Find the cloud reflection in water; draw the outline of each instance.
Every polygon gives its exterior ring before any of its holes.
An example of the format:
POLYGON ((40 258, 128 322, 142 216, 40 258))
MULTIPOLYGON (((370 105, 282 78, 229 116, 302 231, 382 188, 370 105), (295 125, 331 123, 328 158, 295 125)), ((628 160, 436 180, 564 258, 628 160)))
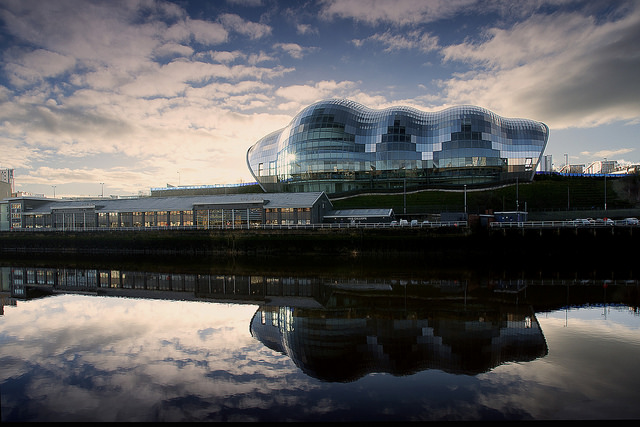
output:
POLYGON ((66 294, 17 301, 15 306, 5 305, 0 321, 0 382, 2 421, 230 421, 441 420, 586 418, 637 417, 627 397, 639 379, 634 357, 639 352, 638 317, 613 312, 604 320, 600 308, 571 311, 567 328, 564 312, 535 313, 529 304, 495 304, 476 298, 466 302, 466 288, 445 283, 437 287, 421 284, 408 287, 424 294, 407 298, 407 285, 362 286, 295 282, 288 290, 298 289, 301 295, 283 296, 284 285, 262 288, 247 280, 265 293, 250 297, 261 304, 248 303, 239 275, 226 287, 206 278, 210 293, 204 295, 198 285, 182 295, 204 299, 196 301, 151 299, 162 294, 158 289, 141 291, 150 299, 120 297, 133 290, 98 286, 97 292, 111 292, 112 297, 66 294), (235 295, 239 303, 213 302, 227 300, 235 295), (595 370, 594 363, 607 369, 595 370))
POLYGON ((248 330, 248 322, 257 306, 193 302, 146 300, 69 295, 62 295, 38 300, 20 302, 19 307, 5 307, 2 337, 2 378, 18 379, 25 392, 19 402, 4 401, 14 395, 3 394, 3 414, 14 406, 37 417, 31 421, 44 421, 49 419, 118 421, 131 420, 206 418, 211 414, 225 411, 215 410, 216 406, 269 407, 270 391, 291 387, 286 378, 298 371, 287 357, 275 354, 252 338, 248 330), (191 411, 202 406, 204 414, 196 415, 191 411))

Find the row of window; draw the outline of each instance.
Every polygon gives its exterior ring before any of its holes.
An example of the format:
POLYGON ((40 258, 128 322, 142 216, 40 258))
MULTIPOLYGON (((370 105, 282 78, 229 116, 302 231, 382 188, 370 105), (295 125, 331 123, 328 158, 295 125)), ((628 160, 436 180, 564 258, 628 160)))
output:
POLYGON ((10 280, 12 285, 43 285, 66 289, 89 289, 102 288, 156 290, 191 292, 198 291, 205 294, 232 294, 248 296, 278 295, 307 296, 311 297, 318 294, 318 283, 304 278, 271 277, 259 276, 244 276, 209 274, 173 274, 112 270, 80 269, 72 269, 12 268, 10 280))
POLYGON ((422 140, 433 139, 438 139, 444 136, 450 136, 458 134, 462 134, 465 136, 455 136, 456 140, 461 138, 476 139, 481 135, 508 140, 516 139, 515 143, 521 139, 533 139, 537 140, 544 139, 544 134, 542 130, 533 128, 527 128, 515 130, 508 130, 497 127, 485 126, 474 127, 473 132, 462 129, 459 125, 452 125, 442 127, 431 131, 427 131, 416 129, 409 129, 401 128, 404 132, 387 129, 382 127, 376 128, 367 128, 366 131, 353 133, 346 132, 342 129, 330 128, 319 128, 312 130, 294 131, 291 135, 282 134, 292 143, 309 140, 332 139, 350 141, 366 139, 373 137, 388 135, 394 135, 411 136, 422 140))
POLYGON ((125 212, 117 213, 70 212, 46 214, 26 214, 21 216, 23 223, 17 222, 13 224, 13 228, 60 228, 64 229, 138 227, 166 227, 195 226, 199 228, 242 228, 257 224, 312 224, 311 208, 272 208, 263 210, 259 208, 243 208, 241 209, 196 209, 194 222, 194 211, 125 212))
MULTIPOLYGON (((409 134, 377 134, 369 138, 360 137, 347 134, 334 135, 330 133, 318 132, 319 136, 302 134, 294 135, 286 141, 285 147, 295 147, 295 151, 321 147, 332 147, 345 150, 359 151, 358 146, 364 144, 379 144, 387 142, 407 142, 419 145, 410 149, 414 151, 420 147, 424 147, 432 151, 437 151, 440 144, 456 141, 485 141, 490 144, 494 144, 504 150, 520 151, 522 146, 528 146, 537 149, 544 145, 543 140, 530 136, 519 135, 517 139, 513 140, 505 135, 498 135, 481 132, 451 132, 442 137, 427 138, 409 134)), ((269 150, 263 146, 263 155, 273 155, 276 151, 276 146, 271 146, 269 150)), ((259 156, 259 152, 252 152, 253 156, 259 156)))
MULTIPOLYGON (((445 168, 452 164, 464 163, 465 159, 473 157, 497 158, 506 158, 509 164, 519 164, 526 158, 538 158, 540 151, 530 146, 517 147, 519 151, 498 151, 490 146, 484 147, 488 142, 482 141, 458 141, 447 144, 442 151, 425 151, 421 153, 415 150, 415 145, 408 143, 386 143, 378 144, 376 152, 367 152, 347 150, 341 150, 329 147, 303 150, 279 157, 279 161, 270 162, 267 169, 263 163, 258 164, 256 170, 258 177, 267 176, 272 176, 279 171, 279 175, 286 175, 288 170, 320 170, 324 167, 330 170, 337 166, 340 169, 350 168, 355 170, 366 168, 366 164, 375 165, 377 169, 403 167, 404 163, 417 160, 416 156, 422 160, 434 160, 434 162, 421 167, 436 167, 445 168), (390 160, 400 160, 407 161, 394 164, 384 163, 390 160)), ((296 147, 291 147, 294 151, 296 147)))
POLYGON ((491 156, 467 156, 463 157, 445 157, 433 159, 411 160, 400 158, 370 162, 348 162, 330 159, 317 159, 313 161, 296 163, 287 169, 283 169, 280 179, 287 179, 288 177, 309 174, 344 172, 365 172, 377 176, 376 172, 385 171, 397 171, 402 175, 406 171, 427 170, 466 166, 470 167, 493 166, 507 167, 526 164, 531 166, 536 159, 529 157, 508 159, 491 156))

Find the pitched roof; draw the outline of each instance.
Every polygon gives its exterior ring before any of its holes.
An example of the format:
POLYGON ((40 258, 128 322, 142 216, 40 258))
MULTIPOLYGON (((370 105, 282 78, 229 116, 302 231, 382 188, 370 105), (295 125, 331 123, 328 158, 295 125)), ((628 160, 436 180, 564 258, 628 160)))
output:
POLYGON ((185 211, 192 210, 194 206, 199 204, 212 205, 259 204, 267 208, 310 208, 322 197, 326 197, 323 192, 312 192, 310 193, 257 193, 218 195, 179 196, 169 197, 146 197, 126 199, 55 200, 43 200, 46 202, 30 208, 25 214, 40 214, 49 213, 54 209, 88 209, 95 208, 95 212, 142 212, 165 211, 185 211))
POLYGON ((341 218, 364 217, 389 217, 393 215, 393 209, 386 209, 355 209, 335 210, 328 212, 329 213, 323 217, 327 218, 341 218))

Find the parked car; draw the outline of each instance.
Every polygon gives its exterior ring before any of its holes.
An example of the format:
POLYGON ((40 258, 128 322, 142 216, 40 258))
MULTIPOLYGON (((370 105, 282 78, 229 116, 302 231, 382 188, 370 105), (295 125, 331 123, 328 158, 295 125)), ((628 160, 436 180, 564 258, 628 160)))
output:
POLYGON ((597 218, 595 222, 596 225, 607 226, 612 226, 615 224, 614 221, 608 218, 597 218))
POLYGON ((640 221, 636 218, 631 217, 629 218, 625 218, 623 221, 625 225, 639 225, 640 221))
POLYGON ((409 222, 407 220, 403 219, 401 219, 399 223, 400 226, 408 226, 409 224, 409 222))
POLYGON ((590 223, 589 219, 586 219, 582 218, 584 219, 576 219, 573 221, 573 225, 576 226, 586 226, 591 225, 591 221, 590 223))
POLYGON ((415 227, 418 226, 418 221, 416 220, 412 220, 410 223, 411 227, 415 227))
POLYGON ((391 220, 390 226, 393 227, 398 226, 398 221, 394 220, 392 222, 391 220))

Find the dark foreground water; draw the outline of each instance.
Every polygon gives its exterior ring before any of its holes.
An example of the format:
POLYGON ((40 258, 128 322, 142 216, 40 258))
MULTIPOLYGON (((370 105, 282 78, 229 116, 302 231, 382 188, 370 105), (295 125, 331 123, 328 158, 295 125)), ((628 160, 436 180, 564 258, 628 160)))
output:
POLYGON ((246 421, 545 420, 640 419, 637 393, 640 382, 640 316, 636 303, 638 284, 634 280, 565 279, 555 278, 474 280, 466 273, 460 277, 399 276, 386 272, 377 278, 321 275, 235 274, 200 271, 169 273, 166 268, 144 271, 99 267, 53 268, 25 264, 0 267, 4 306, 0 322, 0 384, 2 421, 246 421))

